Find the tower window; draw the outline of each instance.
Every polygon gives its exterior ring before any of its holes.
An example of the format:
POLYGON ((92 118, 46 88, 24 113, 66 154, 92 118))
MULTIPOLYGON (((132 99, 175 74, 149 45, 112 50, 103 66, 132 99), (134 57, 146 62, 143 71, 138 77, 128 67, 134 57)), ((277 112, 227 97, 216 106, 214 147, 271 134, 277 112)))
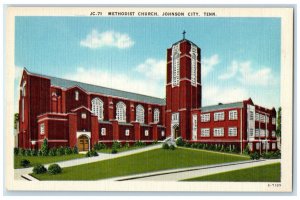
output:
POLYGON ((173 46, 172 49, 172 86, 177 86, 179 85, 180 77, 180 43, 177 43, 179 44, 173 46))
POLYGON ((193 45, 191 45, 191 49, 190 53, 191 57, 191 84, 194 86, 198 85, 197 84, 197 47, 193 45))

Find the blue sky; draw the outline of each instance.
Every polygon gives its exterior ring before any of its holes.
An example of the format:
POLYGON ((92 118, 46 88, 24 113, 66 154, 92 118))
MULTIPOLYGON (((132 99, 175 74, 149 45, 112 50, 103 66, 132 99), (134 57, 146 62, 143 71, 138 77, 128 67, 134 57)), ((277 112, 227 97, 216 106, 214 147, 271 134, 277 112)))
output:
MULTIPOLYGON (((15 61, 16 73, 15 84, 19 85, 20 71, 24 66, 30 71, 124 90, 165 98, 165 77, 166 49, 182 38, 182 30, 186 31, 186 38, 192 41, 200 47, 202 52, 202 65, 203 105, 211 105, 220 102, 226 103, 243 100, 251 97, 255 103, 263 106, 277 108, 280 104, 280 32, 281 26, 279 18, 153 18, 83 17, 16 17, 15 30, 15 61)), ((14 95, 18 95, 18 86, 14 95)))

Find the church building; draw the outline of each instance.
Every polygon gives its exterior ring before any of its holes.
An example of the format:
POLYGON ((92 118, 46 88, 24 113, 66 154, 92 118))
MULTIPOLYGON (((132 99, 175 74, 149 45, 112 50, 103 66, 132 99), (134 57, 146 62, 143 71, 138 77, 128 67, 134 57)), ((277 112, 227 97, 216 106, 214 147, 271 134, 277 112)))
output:
POLYGON ((34 73, 24 68, 20 84, 18 144, 20 148, 40 148, 45 137, 50 147, 68 146, 72 147, 77 146, 80 151, 86 151, 92 148, 94 144, 100 142, 110 144, 114 141, 133 143, 139 141, 150 143, 154 141, 161 141, 170 137, 175 139, 179 137, 192 143, 200 143, 224 145, 243 150, 248 144, 250 151, 272 151, 277 150, 277 139, 275 134, 276 126, 276 108, 268 109, 254 104, 251 98, 243 101, 202 107, 201 58, 201 50, 196 44, 184 38, 167 49, 166 80, 166 98, 164 99, 123 91, 34 73))

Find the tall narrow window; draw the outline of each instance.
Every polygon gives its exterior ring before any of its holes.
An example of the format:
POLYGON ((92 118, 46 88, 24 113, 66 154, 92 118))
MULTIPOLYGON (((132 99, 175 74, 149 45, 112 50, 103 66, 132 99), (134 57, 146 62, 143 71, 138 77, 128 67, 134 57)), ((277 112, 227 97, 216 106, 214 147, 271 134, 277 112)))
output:
POLYGON ((43 123, 41 124, 40 125, 40 134, 43 135, 45 134, 45 124, 43 123))
POLYGON ((92 106, 92 113, 96 115, 97 115, 99 120, 103 120, 103 101, 98 98, 94 98, 91 102, 92 106))
POLYGON ((194 86, 198 85, 197 84, 197 47, 193 45, 191 45, 191 49, 190 53, 191 57, 191 84, 194 86))
POLYGON ((24 117, 25 113, 24 115, 25 110, 24 106, 25 108, 25 103, 26 89, 26 81, 24 81, 22 85, 21 91, 22 97, 21 96, 22 100, 22 117, 21 115, 22 119, 22 122, 24 122, 24 117))
POLYGON ((75 100, 78 101, 79 99, 79 92, 77 91, 75 91, 75 100))
POLYGON ((159 123, 159 116, 160 114, 159 109, 155 109, 154 112, 154 123, 159 123))
POLYGON ((122 102, 118 102, 116 106, 116 119, 120 122, 126 122, 126 105, 122 102))
POLYGON ((179 44, 173 46, 172 49, 172 86, 175 87, 173 86, 177 86, 179 85, 180 77, 180 43, 177 43, 179 44))
POLYGON ((136 107, 136 121, 140 123, 144 123, 144 110, 143 106, 139 105, 136 107))

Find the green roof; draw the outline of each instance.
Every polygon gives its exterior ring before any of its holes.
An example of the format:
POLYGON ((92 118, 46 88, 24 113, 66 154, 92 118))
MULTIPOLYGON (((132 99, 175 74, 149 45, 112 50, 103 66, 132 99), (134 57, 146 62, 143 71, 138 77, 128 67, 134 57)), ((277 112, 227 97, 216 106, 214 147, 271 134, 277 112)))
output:
POLYGON ((217 105, 213 105, 209 106, 201 107, 201 111, 203 112, 207 112, 221 110, 232 108, 242 108, 243 106, 243 102, 234 102, 236 103, 221 104, 217 105))
POLYGON ((32 74, 38 76, 44 77, 50 79, 51 83, 51 85, 56 86, 58 86, 66 89, 74 86, 78 86, 88 92, 93 93, 103 94, 104 95, 118 97, 124 98, 141 102, 154 104, 165 105, 166 103, 165 99, 159 98, 154 97, 140 94, 129 92, 124 91, 100 86, 84 83, 70 80, 54 77, 51 76, 38 74, 29 72, 29 74, 32 74))

